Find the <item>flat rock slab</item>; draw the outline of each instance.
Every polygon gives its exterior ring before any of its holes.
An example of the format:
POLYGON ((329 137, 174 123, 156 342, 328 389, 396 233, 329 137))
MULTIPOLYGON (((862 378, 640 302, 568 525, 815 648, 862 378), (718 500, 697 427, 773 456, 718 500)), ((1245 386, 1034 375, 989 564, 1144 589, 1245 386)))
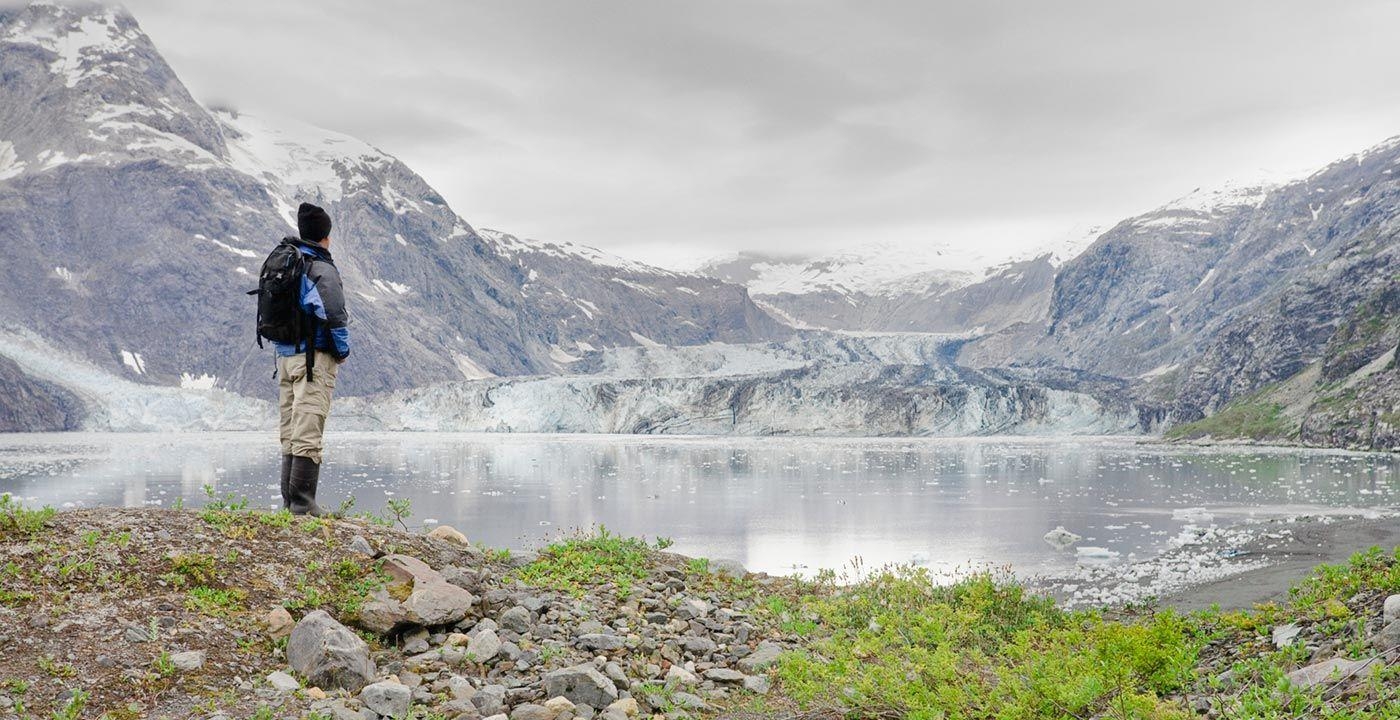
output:
POLYGON ((1343 681, 1367 670, 1372 663, 1365 661, 1357 661, 1338 658, 1334 658, 1290 672, 1287 677, 1292 684, 1303 689, 1309 689, 1321 685, 1343 681))

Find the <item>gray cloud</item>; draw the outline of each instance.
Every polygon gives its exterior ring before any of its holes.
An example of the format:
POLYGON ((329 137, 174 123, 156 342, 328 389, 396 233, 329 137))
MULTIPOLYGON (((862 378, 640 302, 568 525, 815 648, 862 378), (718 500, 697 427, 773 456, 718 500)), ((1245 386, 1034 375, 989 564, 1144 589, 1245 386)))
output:
POLYGON ((1400 132, 1400 65, 1390 29, 1400 25, 1400 6, 1378 0, 1325 4, 1300 0, 1130 3, 1096 0, 969 3, 724 0, 696 3, 633 0, 465 2, 127 0, 131 9, 197 96, 252 110, 273 110, 363 137, 417 168, 471 222, 540 238, 578 241, 659 261, 749 248, 788 253, 835 249, 864 239, 916 243, 937 236, 995 243, 998 233, 1057 235, 1076 222, 1110 222, 1203 186, 1269 169, 1314 167, 1400 132))

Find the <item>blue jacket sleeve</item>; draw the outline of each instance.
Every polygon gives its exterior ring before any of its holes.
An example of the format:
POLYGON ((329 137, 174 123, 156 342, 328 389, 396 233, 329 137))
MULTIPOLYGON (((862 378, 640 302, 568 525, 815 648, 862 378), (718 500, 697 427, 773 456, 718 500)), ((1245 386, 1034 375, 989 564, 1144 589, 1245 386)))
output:
POLYGON ((350 339, 348 327, 348 318, 339 274, 335 267, 327 263, 313 262, 302 282, 302 305, 304 310, 318 319, 326 330, 333 347, 333 355, 342 360, 350 354, 350 339))

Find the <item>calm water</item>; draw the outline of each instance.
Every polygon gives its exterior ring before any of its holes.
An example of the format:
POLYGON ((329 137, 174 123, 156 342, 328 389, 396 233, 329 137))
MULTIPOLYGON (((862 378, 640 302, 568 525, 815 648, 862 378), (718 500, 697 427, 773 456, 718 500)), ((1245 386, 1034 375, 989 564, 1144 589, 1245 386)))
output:
MULTIPOLYGON (((1081 542, 1144 558, 1161 549, 1187 522, 1228 524, 1252 517, 1392 506, 1400 495, 1400 456, 1277 449, 1210 449, 1145 446, 1123 439, 763 439, 588 436, 395 434, 338 434, 330 437, 320 497, 331 506, 353 493, 359 510, 380 511, 391 497, 412 500, 414 525, 451 524, 475 540, 492 546, 526 548, 571 529, 602 525, 620 533, 673 538, 678 553, 738 559, 752 569, 778 572, 842 566, 859 555, 866 565, 909 561, 942 570, 991 561, 1030 574, 1064 569, 1075 563, 1075 553, 1054 550, 1041 537, 1059 524, 1087 538, 1081 542)), ((158 506, 201 504, 205 485, 249 498, 253 506, 278 506, 276 442, 262 434, 84 435, 0 435, 0 492, 10 492, 30 504, 158 506)))

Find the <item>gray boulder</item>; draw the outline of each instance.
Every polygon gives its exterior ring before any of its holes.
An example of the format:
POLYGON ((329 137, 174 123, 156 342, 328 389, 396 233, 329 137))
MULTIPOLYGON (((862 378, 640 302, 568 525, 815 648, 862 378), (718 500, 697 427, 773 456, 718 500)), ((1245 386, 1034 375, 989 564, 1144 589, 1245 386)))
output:
POLYGON ((469 660, 480 663, 485 663, 495 658, 502 648, 502 642, 494 630, 487 629, 479 632, 469 640, 466 651, 466 655, 469 660))
POLYGON ((502 685, 488 685, 481 688, 471 697, 471 701, 483 716, 493 716, 505 712, 505 700, 507 689, 502 685))
POLYGON ((1400 619, 1400 594, 1393 594, 1386 598, 1383 605, 1383 624, 1387 625, 1400 619))
POLYGON ((521 606, 514 606, 501 615, 498 622, 502 628, 518 633, 523 634, 529 631, 533 622, 533 617, 529 610, 521 606))
POLYGON ((359 694, 359 699, 366 707, 384 717, 395 718, 406 717, 411 703, 411 690, 402 684, 386 681, 382 681, 365 686, 359 694))
POLYGON ((169 659, 176 669, 187 672, 196 670, 200 668, 204 665, 206 658, 206 653, 202 650, 193 650, 172 654, 169 659))
POLYGON ((738 661, 737 665, 743 672, 752 673, 762 671, 775 664, 783 652, 783 648, 779 645, 770 641, 763 641, 748 655, 738 661))
POLYGON ((577 644, 582 648, 597 652, 604 652, 617 650, 626 646, 626 639, 621 636, 603 633, 588 633, 577 637, 577 644))
POLYGON ((604 708, 618 699, 619 695, 616 685, 608 678, 590 664, 581 664, 547 673, 542 680, 547 697, 561 696, 578 705, 586 705, 593 708, 604 708))
POLYGON ((374 678, 375 668, 369 657, 369 648, 363 640, 322 610, 310 612, 297 624, 290 636, 286 650, 286 657, 293 670, 305 678, 309 684, 326 689, 345 689, 352 692, 360 690, 374 678))

